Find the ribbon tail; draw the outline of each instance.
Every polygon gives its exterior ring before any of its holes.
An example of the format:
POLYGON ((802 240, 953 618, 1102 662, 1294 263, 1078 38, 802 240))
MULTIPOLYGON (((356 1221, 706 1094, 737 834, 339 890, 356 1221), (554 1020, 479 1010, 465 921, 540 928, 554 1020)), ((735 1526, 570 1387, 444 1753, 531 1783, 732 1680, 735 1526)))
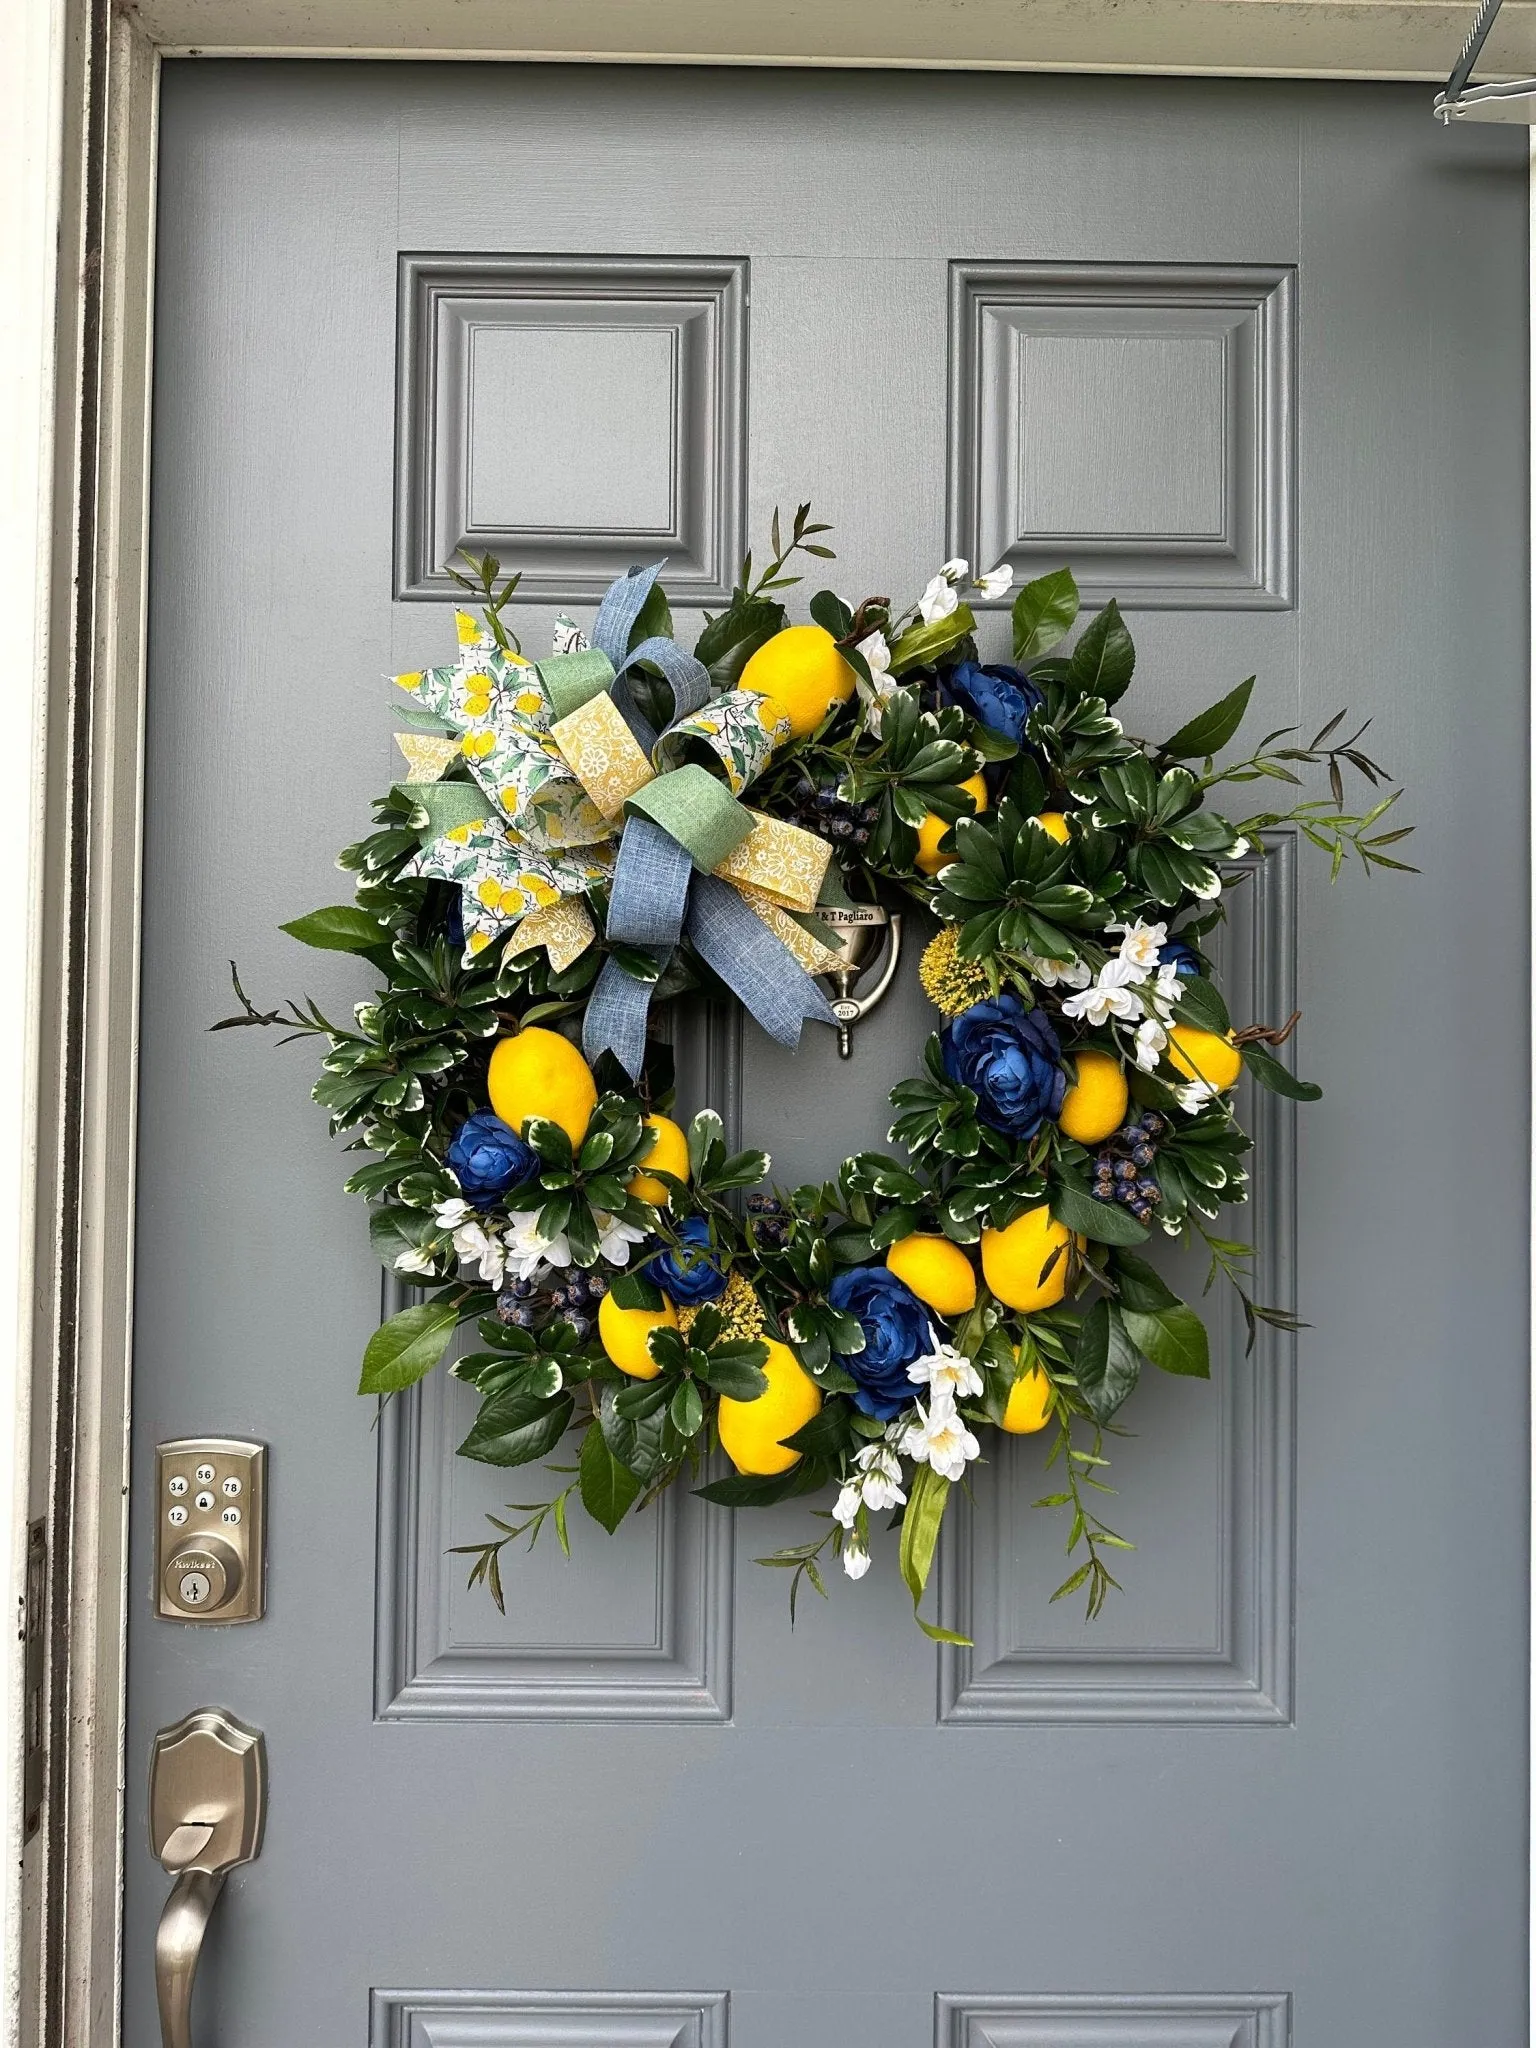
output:
POLYGON ((626 822, 615 868, 606 928, 609 941, 669 949, 676 944, 681 932, 693 862, 688 850, 649 818, 635 815, 626 822))
POLYGON ((769 1036, 791 1049, 798 1045, 803 1022, 808 1019, 834 1024, 836 1020, 825 994, 730 884, 702 874, 695 879, 688 909, 687 934, 689 941, 739 999, 769 1036))
MULTIPOLYGON (((614 873, 607 922, 607 938, 616 943, 656 948, 668 954, 681 935, 694 862, 686 849, 651 820, 635 815, 626 822, 614 873)), ((613 1051, 633 1080, 638 1077, 643 1059, 654 983, 640 982, 612 958, 606 961, 589 999, 583 1026, 583 1048, 590 1062, 606 1050, 613 1051)))
POLYGON ((589 997, 583 1023, 583 1050, 589 1063, 595 1063, 604 1051, 613 1051, 632 1080, 638 1079, 644 1059, 649 1011, 654 984, 639 982, 612 957, 606 960, 589 997))

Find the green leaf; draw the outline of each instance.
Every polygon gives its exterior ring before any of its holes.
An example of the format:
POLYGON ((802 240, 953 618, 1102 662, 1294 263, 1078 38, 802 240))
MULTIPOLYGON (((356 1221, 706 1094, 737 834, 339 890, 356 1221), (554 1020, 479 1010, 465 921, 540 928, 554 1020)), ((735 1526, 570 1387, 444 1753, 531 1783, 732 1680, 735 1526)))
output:
POLYGON ((1077 617, 1080 601, 1077 585, 1070 568, 1063 568, 1024 584, 1015 598, 1012 610, 1014 660, 1020 663, 1028 663, 1047 652, 1062 639, 1077 617))
POLYGON ((890 673, 898 676, 914 668, 931 664, 943 653, 974 631, 975 619, 968 606, 962 603, 951 613, 930 623, 918 622, 907 628, 891 648, 890 673))
POLYGON ((1317 1101, 1324 1092, 1319 1085, 1296 1078, 1269 1049, 1258 1043, 1248 1043, 1241 1048, 1245 1068, 1266 1088, 1286 1098, 1302 1101, 1317 1101))
MULTIPOLYGON (((745 1356, 711 1354, 707 1375, 709 1384, 721 1395, 734 1400, 749 1402, 758 1398, 767 1390, 768 1382, 765 1372, 745 1356)), ((766 1357, 766 1346, 756 1346, 758 1350, 766 1357)))
POLYGON ((843 600, 830 590, 821 590, 810 599, 809 609, 811 618, 837 640, 845 639, 852 629, 854 621, 852 612, 843 600))
POLYGON ((369 913, 355 906, 346 905, 323 908, 279 926, 284 933, 315 949, 366 953, 390 943, 391 933, 369 913))
POLYGON ((950 1482, 924 1463, 915 1468, 900 1529, 899 1563, 902 1576, 912 1597, 914 1616, 929 1639, 969 1647, 971 1640, 924 1621, 918 1611, 927 1585, 950 1490, 950 1482))
POLYGON ((611 1534, 642 1490, 642 1481, 614 1456, 600 1428, 588 1427, 583 1439, 578 1468, 581 1499, 589 1515, 611 1534))
POLYGON ((491 1396, 484 1404, 470 1433, 458 1447, 458 1456, 502 1467, 521 1465, 547 1455, 559 1444, 569 1425, 574 1407, 573 1396, 564 1392, 548 1397, 516 1392, 491 1396))
POLYGON ((371 1248, 385 1266, 394 1269, 396 1257, 403 1252, 416 1249, 425 1237, 433 1235, 434 1227, 431 1218, 411 1209, 387 1205, 373 1209, 369 1218, 369 1236, 371 1248))
POLYGON ((703 1399, 693 1378, 683 1378, 676 1385, 671 1398, 669 1411, 674 1426, 683 1438, 692 1438, 702 1426, 704 1415, 703 1399))
POLYGON ((794 1434, 782 1440, 785 1447, 815 1457, 833 1460, 853 1450, 856 1442, 852 1425, 852 1412, 845 1402, 834 1401, 827 1404, 794 1434))
POLYGON ((460 1318, 456 1301, 441 1295, 397 1313, 373 1333, 365 1350, 358 1393, 365 1395, 381 1395, 400 1391, 414 1384, 438 1363, 460 1318))
POLYGON ((705 1109, 698 1112, 691 1121, 687 1135, 690 1172, 694 1179, 706 1174, 710 1165, 717 1162, 710 1157, 720 1147, 716 1159, 723 1157, 724 1145, 723 1123, 718 1113, 711 1109, 705 1109))
POLYGON ((1158 1311, 1178 1304, 1178 1299, 1151 1265, 1127 1251, 1119 1250, 1113 1257, 1113 1273, 1119 1288, 1119 1298, 1123 1310, 1158 1311))
POLYGON ((1070 1230, 1093 1241, 1113 1245, 1130 1245, 1145 1242, 1149 1231, 1122 1206, 1099 1202, 1069 1183, 1062 1182, 1050 1196, 1051 1213, 1070 1230))
POLYGON ((1170 1306, 1148 1311, 1126 1308, 1121 1311, 1126 1332, 1135 1347, 1162 1370, 1176 1375, 1210 1378, 1208 1334, 1199 1314, 1188 1305, 1177 1301, 1170 1306))
POLYGON ((1132 679, 1135 660, 1133 641, 1122 620, 1117 603, 1112 598, 1085 629, 1073 651, 1070 667, 1070 681, 1082 694, 1100 697, 1106 705, 1112 705, 1122 695, 1132 679))
POLYGON ((708 668, 717 690, 734 686, 751 655, 780 631, 786 622, 783 607, 772 600, 762 599, 738 602, 708 623, 699 637, 694 650, 697 658, 708 668))
POLYGON ((1102 1297, 1083 1315, 1073 1362, 1079 1390, 1096 1421, 1103 1423, 1111 1418, 1135 1386, 1140 1370, 1140 1355, 1118 1310, 1102 1297))
POLYGON ((697 1497, 724 1506, 768 1506, 803 1493, 815 1490, 826 1481, 825 1467, 807 1459, 783 1473, 767 1476, 733 1474, 695 1489, 697 1497))
POLYGON ((1231 1019, 1224 1000, 1212 982, 1203 976, 1181 977, 1177 992, 1179 1021, 1218 1035, 1223 1035, 1231 1029, 1231 1019))
POLYGON ((618 1407, 614 1390, 610 1389, 603 1394, 600 1416, 601 1431, 613 1455, 646 1485, 658 1480, 682 1449, 666 1415, 668 1388, 662 1381, 647 1386, 646 1391, 660 1395, 660 1402, 650 1413, 639 1416, 626 1415, 618 1407))
POLYGON ((609 1290, 617 1307, 625 1309, 642 1309, 657 1313, 663 1306, 662 1291, 640 1270, 630 1270, 619 1273, 612 1279, 609 1290))
POLYGON ((1162 745, 1161 754, 1176 759, 1198 758, 1215 754, 1233 738, 1243 720, 1256 678, 1250 677, 1218 702, 1195 716, 1162 745))

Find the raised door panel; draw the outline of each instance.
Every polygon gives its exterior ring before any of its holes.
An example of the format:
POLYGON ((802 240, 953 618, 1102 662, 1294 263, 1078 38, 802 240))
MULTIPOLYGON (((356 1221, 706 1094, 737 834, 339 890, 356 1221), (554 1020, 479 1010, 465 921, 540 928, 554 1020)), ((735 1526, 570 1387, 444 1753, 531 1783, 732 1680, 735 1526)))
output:
POLYGON ((950 551, 987 567, 1007 561, 1021 579, 1072 561, 1089 601, 1112 596, 1128 607, 1283 609, 1292 604, 1295 276, 1289 266, 955 262, 950 271, 950 551))
POLYGON ((727 598, 743 546, 747 265, 735 259, 668 260, 411 254, 400 262, 396 517, 396 595, 405 598, 453 598, 457 591, 449 571, 460 550, 494 555, 520 571, 523 600, 590 603, 636 560, 668 559, 668 587, 679 604, 715 603, 727 598))

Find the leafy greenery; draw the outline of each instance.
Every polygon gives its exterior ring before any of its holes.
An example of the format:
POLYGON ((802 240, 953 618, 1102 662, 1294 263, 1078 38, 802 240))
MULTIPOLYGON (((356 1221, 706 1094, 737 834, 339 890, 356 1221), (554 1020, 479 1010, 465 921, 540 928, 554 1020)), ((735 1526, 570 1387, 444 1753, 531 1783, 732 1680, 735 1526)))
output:
MULTIPOLYGON (((590 1114, 526 1116, 516 1177, 488 1194, 461 1181, 455 1138, 489 1104, 491 1051, 509 1034, 539 1028, 578 1043, 589 998, 608 961, 667 1001, 730 992, 686 940, 669 953, 607 940, 608 878, 585 891, 595 938, 563 968, 537 948, 467 951, 456 888, 417 874, 417 856, 449 816, 475 816, 474 764, 448 747, 438 791, 399 783, 374 803, 371 829, 338 857, 356 896, 289 921, 285 933, 374 987, 340 1022, 310 996, 261 1010, 230 967, 238 1010, 213 1025, 320 1042, 315 1098, 357 1161, 345 1185, 367 1202, 374 1254, 419 1290, 367 1343, 360 1391, 401 1394, 462 1345, 448 1368, 478 1399, 460 1454, 505 1469, 542 1463, 558 1482, 547 1499, 509 1504, 485 1542, 458 1547, 499 1608, 507 1546, 550 1529, 569 1556, 572 1497, 608 1533, 681 1480, 714 1506, 747 1509, 839 1488, 825 1531, 758 1560, 788 1573, 791 1620, 802 1585, 826 1598, 825 1565, 866 1563, 873 1501, 892 1508, 899 1571, 930 1639, 963 1642, 922 1616, 946 1513, 973 1453, 925 1449, 913 1434, 918 1407, 875 1413, 865 1383, 872 1326, 849 1308, 838 1279, 924 1237, 959 1248, 976 1281, 974 1303, 927 1325, 941 1363, 967 1391, 943 1395, 957 1432, 996 1432, 1029 1373, 1059 1483, 1039 1504, 1065 1513, 1070 1571, 1053 1598, 1082 1593, 1091 1618, 1116 1588, 1112 1553, 1132 1547, 1104 1521, 1107 1438, 1145 1371, 1209 1378, 1211 1343, 1199 1307, 1178 1297, 1147 1254, 1156 1233, 1206 1250, 1209 1278, 1234 1289, 1249 1339, 1303 1327, 1291 1310, 1255 1298, 1252 1250, 1224 1220, 1247 1196, 1247 1138, 1233 1091, 1174 1059, 1181 1031, 1229 1041, 1250 1080, 1290 1105, 1320 1096, 1280 1055, 1298 1021, 1234 1020, 1213 972, 1234 864, 1265 856, 1281 828, 1320 848, 1331 868, 1402 869, 1396 790, 1341 711, 1305 744, 1286 726, 1229 762, 1257 685, 1249 676, 1157 741, 1131 737, 1117 713, 1137 673, 1133 636, 1114 602, 1081 624, 1078 585, 1065 567, 1025 585, 1012 599, 1012 666, 988 666, 998 724, 981 722, 960 665, 981 660, 972 594, 994 602, 1001 586, 950 563, 913 605, 816 589, 807 606, 859 686, 833 699, 808 735, 778 748, 749 793, 753 807, 825 836, 834 853, 821 905, 876 902, 939 920, 932 988, 946 1015, 988 998, 1003 1034, 1027 1012, 1059 1048, 1063 1091, 1104 1054, 1124 1073, 1131 1099, 1120 1129, 1074 1140, 1058 1100, 1032 1119, 1001 1108, 987 1067, 958 1061, 940 1031, 892 1094, 891 1148, 855 1152, 828 1181, 773 1188, 767 1154, 734 1143, 711 1108, 662 1146, 658 1124, 674 1107, 671 1050, 658 1031, 633 1078, 607 1053, 595 1063, 590 1114), (784 1439, 788 1469, 721 1471, 720 1401, 754 1405, 772 1392, 770 1344, 789 1346, 821 1404, 784 1439), (1025 1310, 991 1287, 993 1238, 1036 1210, 1058 1228, 1025 1310), (1300 789, 1311 773, 1328 791, 1240 817, 1219 809, 1252 784, 1300 789), (603 1322, 643 1315, 643 1347, 610 1353, 603 1322), (1350 777, 1370 794, 1350 808, 1350 777)), ((693 647, 717 692, 735 690, 751 656, 784 629, 803 564, 836 559, 808 502, 781 520, 693 647)), ((452 572, 484 616, 487 639, 467 655, 528 685, 508 616, 519 582, 487 554, 452 572)), ((664 665, 633 677, 634 701, 659 726, 669 717, 664 665)), ((629 646, 676 629, 659 582, 632 625, 629 646)), ((413 731, 454 736, 463 728, 418 701, 396 707, 413 731)), ((912 1383, 931 1419, 942 1397, 912 1383)))

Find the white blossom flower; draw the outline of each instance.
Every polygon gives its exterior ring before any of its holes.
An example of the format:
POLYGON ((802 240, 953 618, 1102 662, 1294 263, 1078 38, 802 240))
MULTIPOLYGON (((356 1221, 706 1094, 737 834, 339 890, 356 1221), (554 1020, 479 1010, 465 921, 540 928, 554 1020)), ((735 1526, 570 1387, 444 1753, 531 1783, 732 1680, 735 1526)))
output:
POLYGON ((917 607, 924 624, 931 624, 952 614, 958 608, 959 598, 954 585, 943 570, 927 584, 917 607))
POLYGON ((1160 966, 1157 973, 1155 994, 1160 1002, 1171 1007, 1177 1003, 1181 993, 1183 980, 1175 962, 1166 962, 1160 966))
POLYGON ((851 1530, 855 1523, 863 1498, 861 1483, 857 1478, 850 1478, 841 1486, 832 1510, 833 1520, 844 1528, 851 1530))
POLYGON ((430 1247, 409 1247, 397 1254, 393 1263, 395 1271, 404 1274, 432 1276, 436 1269, 435 1255, 430 1247))
POLYGON ((435 1221, 441 1229, 451 1232, 458 1229, 475 1218, 477 1213, 472 1204, 461 1198, 453 1198, 437 1205, 434 1213, 435 1221))
POLYGON ((983 1382, 980 1374, 965 1353, 946 1343, 938 1342, 928 1353, 908 1363, 908 1377, 916 1384, 926 1384, 935 1403, 944 1395, 952 1401, 964 1396, 979 1396, 983 1391, 983 1382))
POLYGON ((1207 1102, 1216 1099, 1220 1091, 1206 1081, 1197 1078, 1187 1083, 1175 1086, 1172 1091, 1182 1107, 1189 1112, 1199 1111, 1207 1102))
POLYGON ((965 579, 969 571, 968 561, 963 558, 951 558, 942 565, 939 573, 951 582, 957 585, 965 579))
POLYGON ((883 712, 895 691, 900 687, 896 678, 890 674, 891 651, 883 631, 877 629, 857 643, 856 651, 862 655, 870 671, 870 680, 858 676, 857 691, 866 708, 866 722, 870 731, 879 736, 883 712))
POLYGON ((569 1240, 564 1232, 548 1238, 538 1228, 538 1210, 514 1212, 509 1219, 504 1241, 507 1268, 517 1280, 532 1279, 542 1264, 563 1268, 571 1263, 569 1240))
POLYGON ((1129 923, 1111 925, 1108 929, 1122 933, 1120 956, 1122 960, 1149 973, 1158 969, 1160 952, 1167 939, 1167 927, 1165 923, 1148 924, 1137 920, 1129 923))
POLYGON ((1061 985, 1077 990, 1085 989, 1093 980, 1092 970, 1082 959, 1052 960, 1026 954, 1026 967, 1031 978, 1046 989, 1061 985))
POLYGON ((906 1495, 901 1486, 902 1472, 897 1454, 883 1444, 868 1444, 856 1454, 855 1463, 862 1473, 861 1481, 848 1483, 859 1487, 864 1505, 876 1512, 885 1511, 905 1503, 906 1495))
POLYGON ((1066 999, 1062 1006, 1064 1015, 1086 1020, 1095 1027, 1102 1026, 1111 1015, 1130 1021, 1138 1020, 1144 1015, 1144 1006, 1135 986, 1145 979, 1144 971, 1117 956, 1107 962, 1100 970, 1094 985, 1066 999))
POLYGON ((843 1569, 849 1578, 856 1581, 862 1578, 869 1570, 872 1562, 871 1554, 866 1546, 852 1539, 843 1543, 841 1555, 843 1569))
POLYGON ((588 638, 569 616, 562 613, 557 616, 554 623, 552 652, 558 655, 587 649, 590 645, 588 638))
POLYGON ((903 1440, 902 1448, 907 1455, 927 1464, 942 1477, 955 1482, 963 1477, 967 1463, 980 1455, 980 1444, 947 1397, 942 1400, 936 1398, 926 1412, 919 1403, 916 1411, 918 1420, 909 1427, 903 1440))
POLYGON ((642 1229, 602 1211, 593 1211, 599 1234, 599 1247, 602 1258, 611 1264, 621 1267, 627 1266, 631 1246, 642 1241, 647 1235, 642 1229))
POLYGON ((977 578, 975 588, 987 599, 999 598, 1009 590, 1013 580, 1013 571, 1010 565, 1001 564, 977 578))
POLYGON ((1135 1063, 1141 1071, 1150 1073, 1158 1066, 1161 1053, 1168 1041, 1168 1034, 1160 1022, 1149 1018, 1138 1025, 1135 1042, 1135 1063))
MULTIPOLYGON (((509 1247, 498 1234, 479 1221, 464 1223, 453 1235, 454 1248, 462 1264, 477 1264, 482 1279, 489 1286, 499 1289, 507 1271, 509 1247)), ((528 1273, 519 1273, 518 1278, 528 1278, 528 1273)))

